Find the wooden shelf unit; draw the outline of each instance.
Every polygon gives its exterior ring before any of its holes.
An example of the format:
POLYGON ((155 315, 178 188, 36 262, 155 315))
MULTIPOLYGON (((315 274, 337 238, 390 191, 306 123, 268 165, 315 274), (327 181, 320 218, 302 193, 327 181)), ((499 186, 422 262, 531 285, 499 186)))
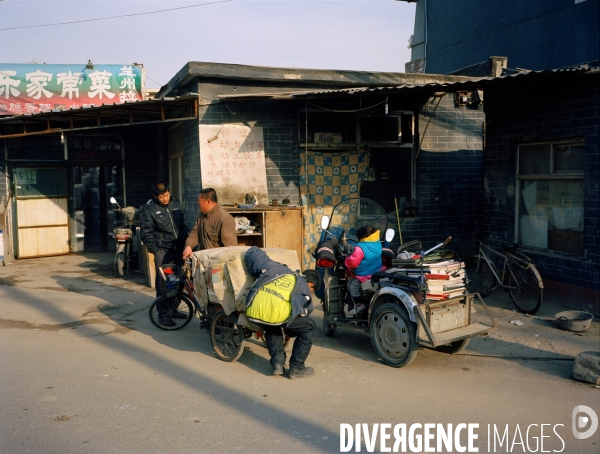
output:
POLYGON ((259 225, 258 232, 249 234, 238 234, 238 245, 245 246, 256 246, 262 248, 280 248, 294 250, 297 252, 299 262, 302 263, 303 251, 303 238, 304 234, 303 225, 303 207, 293 207, 282 206, 278 207, 247 209, 224 207, 233 217, 242 216, 259 225))

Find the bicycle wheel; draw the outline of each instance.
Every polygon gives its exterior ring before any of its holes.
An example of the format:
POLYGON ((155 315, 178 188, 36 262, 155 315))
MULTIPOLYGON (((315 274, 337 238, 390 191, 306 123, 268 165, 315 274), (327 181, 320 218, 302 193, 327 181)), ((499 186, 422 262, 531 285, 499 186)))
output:
POLYGON ((153 325, 163 330, 177 330, 182 328, 190 322, 194 314, 194 306, 188 296, 183 294, 179 297, 168 298, 163 296, 158 297, 149 308, 149 316, 153 325))
POLYGON ((244 329, 236 323, 235 319, 230 315, 226 315, 224 311, 219 311, 212 318, 210 329, 210 335, 211 341, 214 351, 218 358, 224 361, 229 362, 237 360, 243 352, 244 346, 244 329))
POLYGON ((487 296, 495 287, 495 277, 488 263, 483 259, 475 256, 465 258, 465 268, 467 279, 467 288, 470 293, 479 293, 483 296, 487 296))
POLYGON ((508 275, 507 280, 508 289, 512 300, 516 307, 523 313, 532 314, 536 313, 541 305, 543 298, 543 286, 541 277, 536 268, 531 265, 524 267, 513 261, 510 261, 507 266, 508 275))

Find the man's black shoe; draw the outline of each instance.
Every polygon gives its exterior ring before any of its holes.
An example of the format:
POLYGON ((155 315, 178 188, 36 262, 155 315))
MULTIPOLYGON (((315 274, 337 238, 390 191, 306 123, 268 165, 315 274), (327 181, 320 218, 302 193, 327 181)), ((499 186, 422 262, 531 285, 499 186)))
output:
POLYGON ((289 378, 293 380, 296 379, 309 377, 315 374, 314 368, 305 366, 302 367, 290 367, 289 372, 289 378))
POLYGON ((165 317, 163 318, 161 318, 159 322, 162 326, 168 327, 172 327, 176 326, 176 324, 171 318, 165 317))
POLYGON ((273 367, 272 375, 283 375, 284 373, 284 371, 283 364, 275 364, 273 367))

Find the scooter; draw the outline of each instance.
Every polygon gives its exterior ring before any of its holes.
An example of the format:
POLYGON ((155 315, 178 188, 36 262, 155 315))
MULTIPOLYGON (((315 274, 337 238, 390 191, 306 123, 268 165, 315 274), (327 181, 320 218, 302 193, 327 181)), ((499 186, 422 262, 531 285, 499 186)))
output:
POLYGON ((366 317, 368 310, 360 313, 352 313, 353 308, 368 308, 370 301, 377 289, 372 285, 370 280, 361 284, 362 297, 354 299, 347 290, 347 283, 349 279, 349 274, 344 262, 346 257, 352 254, 355 244, 359 242, 355 232, 363 225, 370 225, 381 232, 385 232, 385 237, 381 240, 382 246, 382 264, 391 269, 394 253, 389 247, 394 237, 394 229, 387 229, 387 217, 383 209, 376 203, 368 199, 346 199, 334 208, 331 217, 326 215, 321 218, 321 237, 314 254, 317 270, 322 276, 325 284, 324 293, 316 292, 316 296, 321 297, 324 311, 323 328, 326 336, 333 336, 338 324, 344 324, 357 327, 367 327, 368 321, 366 317), (328 317, 329 313, 334 317, 328 317))
POLYGON ((110 197, 110 202, 118 207, 115 210, 122 214, 123 225, 117 227, 113 229, 113 232, 116 243, 116 252, 114 260, 115 269, 119 276, 124 277, 125 269, 129 275, 129 268, 134 247, 134 230, 133 221, 136 213, 136 209, 130 206, 130 207, 121 208, 114 197, 110 197))

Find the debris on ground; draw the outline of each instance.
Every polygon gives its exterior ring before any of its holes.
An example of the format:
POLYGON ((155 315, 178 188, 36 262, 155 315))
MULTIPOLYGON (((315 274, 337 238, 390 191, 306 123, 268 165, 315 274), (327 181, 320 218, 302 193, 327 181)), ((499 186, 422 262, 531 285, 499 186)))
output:
POLYGON ((587 351, 579 353, 574 362, 573 376, 576 380, 588 382, 593 384, 600 385, 600 353, 598 352, 587 351))

